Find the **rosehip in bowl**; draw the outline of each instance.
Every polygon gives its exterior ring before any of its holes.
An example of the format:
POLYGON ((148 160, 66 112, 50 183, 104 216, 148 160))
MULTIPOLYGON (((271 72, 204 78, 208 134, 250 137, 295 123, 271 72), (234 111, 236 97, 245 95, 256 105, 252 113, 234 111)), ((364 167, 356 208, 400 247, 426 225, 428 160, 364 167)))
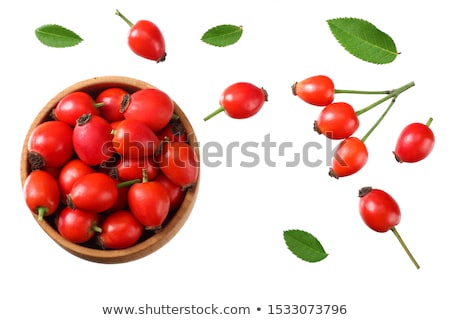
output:
POLYGON ((106 120, 100 116, 88 114, 85 114, 78 119, 76 125, 73 130, 73 143, 75 152, 82 161, 91 166, 100 165, 103 161, 107 161, 111 158, 114 152, 112 144, 112 138, 113 138, 111 125, 106 120))
POLYGON ((37 215, 38 221, 41 221, 45 216, 49 216, 55 213, 58 207, 60 199, 60 193, 57 181, 50 173, 42 170, 35 170, 30 173, 25 180, 23 187, 23 193, 26 204, 33 213, 37 215))
POLYGON ((28 156, 28 160, 32 170, 39 169, 46 167, 60 167, 72 158, 74 152, 73 141, 73 129, 67 124, 61 121, 55 120, 43 122, 33 129, 27 142, 28 156))
POLYGON ((118 124, 113 132, 112 145, 115 151, 123 157, 128 158, 139 158, 151 156, 157 151, 160 145, 160 141, 152 129, 143 122, 136 119, 124 119, 118 124))
POLYGON ((128 191, 128 203, 130 210, 133 214, 147 230, 159 231, 162 227, 162 225, 169 214, 170 206, 170 197, 163 185, 155 181, 146 181, 144 177, 142 182, 133 184, 128 191))
POLYGON ((130 247, 138 242, 143 232, 143 226, 129 210, 119 210, 109 214, 101 224, 101 232, 98 236, 98 241, 101 247, 105 249, 124 249, 130 247))
POLYGON ((183 188, 187 188, 195 184, 199 175, 199 161, 194 149, 187 142, 163 142, 162 150, 156 161, 162 173, 163 173, 173 182, 183 188))
POLYGON ((64 207, 60 212, 57 217, 56 222, 56 226, 58 231, 65 239, 70 241, 74 243, 82 243, 86 242, 92 238, 96 232, 100 232, 101 230, 98 226, 98 214, 95 212, 83 211, 76 209, 72 209, 68 207, 64 207))
POLYGON ((91 95, 83 91, 77 91, 66 94, 58 103, 53 111, 54 117, 58 120, 62 121, 68 124, 73 127, 76 125, 78 118, 84 114, 88 114, 99 115, 100 113, 98 109, 102 104, 101 103, 97 104, 91 95))
POLYGON ((100 114, 104 119, 111 123, 117 121, 123 120, 124 118, 123 112, 127 107, 130 101, 130 94, 124 89, 117 87, 111 87, 104 90, 100 92, 96 98, 96 103, 102 104, 101 108, 99 108, 100 114))
POLYGON ((117 181, 112 178, 107 174, 99 172, 95 172, 84 175, 74 183, 70 192, 67 196, 67 205, 73 209, 77 209, 99 213, 105 211, 113 206, 117 202, 118 194, 117 181))
POLYGON ((131 119, 138 120, 146 124, 151 129, 156 132, 164 128, 168 124, 172 117, 174 112, 174 104, 171 98, 165 92, 155 88, 149 88, 145 89, 139 90, 131 94, 130 101, 123 114, 124 114, 125 119, 131 119))

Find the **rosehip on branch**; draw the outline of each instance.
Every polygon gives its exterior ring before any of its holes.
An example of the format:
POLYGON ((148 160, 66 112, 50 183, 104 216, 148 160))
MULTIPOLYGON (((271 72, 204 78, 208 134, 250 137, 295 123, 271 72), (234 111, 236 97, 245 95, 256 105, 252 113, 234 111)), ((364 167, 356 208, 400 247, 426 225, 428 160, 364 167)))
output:
POLYGON ((325 106, 333 102, 334 99, 335 89, 333 81, 327 76, 323 75, 317 75, 305 79, 299 82, 294 83, 291 87, 293 94, 297 96, 304 101, 312 105, 319 106, 325 106))
POLYGON ((324 107, 321 111, 317 119, 314 123, 314 130, 320 134, 324 135, 330 139, 334 139, 338 140, 350 137, 359 127, 359 118, 351 105, 344 102, 334 102, 324 107))

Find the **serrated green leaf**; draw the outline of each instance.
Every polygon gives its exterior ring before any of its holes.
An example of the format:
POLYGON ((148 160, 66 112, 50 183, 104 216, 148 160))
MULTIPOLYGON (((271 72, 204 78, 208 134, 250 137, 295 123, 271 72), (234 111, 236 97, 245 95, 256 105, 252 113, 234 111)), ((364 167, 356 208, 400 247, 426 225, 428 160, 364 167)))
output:
POLYGON ((238 26, 227 24, 219 25, 209 29, 205 32, 201 38, 202 41, 208 44, 219 47, 223 47, 231 45, 237 42, 241 38, 243 31, 242 26, 238 26))
POLYGON ((328 255, 321 244, 318 239, 311 234, 305 231, 301 230, 294 229, 292 230, 288 230, 283 232, 285 242, 289 250, 295 255, 299 258, 305 261, 310 262, 317 262, 325 259, 328 255))
POLYGON ((59 48, 71 47, 76 45, 80 43, 83 39, 79 35, 72 31, 66 28, 59 25, 53 24, 47 24, 40 27, 35 30, 35 34, 39 41, 45 45, 50 47, 59 48))
POLYGON ((380 30, 371 23, 365 20, 357 18, 336 18, 327 20, 330 30, 336 39, 342 46, 346 50, 351 54, 364 61, 376 64, 386 64, 395 60, 399 53, 393 40, 389 35, 380 30))

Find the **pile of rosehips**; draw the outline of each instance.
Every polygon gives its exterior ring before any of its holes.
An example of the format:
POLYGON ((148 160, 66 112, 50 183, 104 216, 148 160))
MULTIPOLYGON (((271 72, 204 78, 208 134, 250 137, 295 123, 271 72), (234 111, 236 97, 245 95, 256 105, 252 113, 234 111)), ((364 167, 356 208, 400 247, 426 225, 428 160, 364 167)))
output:
MULTIPOLYGON (((318 75, 296 82, 292 87, 293 94, 310 104, 316 106, 323 107, 317 119, 314 123, 314 130, 330 139, 337 139, 342 140, 338 146, 334 155, 329 175, 336 178, 352 175, 361 170, 368 160, 368 151, 364 142, 386 115, 400 94, 415 85, 412 82, 394 90, 380 91, 367 91, 341 90, 335 89, 333 81, 329 77, 322 75, 318 75), (359 126, 359 115, 388 100, 392 101, 381 116, 361 139, 352 136, 359 126), (336 93, 377 94, 384 94, 385 96, 363 109, 356 112, 350 104, 343 102, 334 102, 336 93)), ((418 270, 419 265, 405 244, 395 227, 400 223, 401 215, 400 207, 394 198, 384 190, 365 187, 359 190, 359 210, 361 218, 368 227, 377 232, 383 233, 391 230, 394 234, 418 270)), ((430 126, 432 117, 425 124, 419 123, 410 123, 400 132, 393 152, 396 160, 401 163, 406 162, 413 163, 425 159, 431 152, 434 146, 435 138, 430 126)))
POLYGON ((197 181, 199 173, 199 165, 196 152, 189 142, 186 131, 174 110, 174 103, 166 93, 156 88, 148 88, 130 92, 119 87, 110 87, 95 94, 79 91, 69 93, 59 100, 47 119, 33 129, 27 142, 29 167, 30 171, 24 183, 23 193, 27 206, 36 216, 38 221, 45 219, 67 240, 90 247, 105 249, 121 249, 129 247, 159 232, 180 206, 187 192, 197 181))

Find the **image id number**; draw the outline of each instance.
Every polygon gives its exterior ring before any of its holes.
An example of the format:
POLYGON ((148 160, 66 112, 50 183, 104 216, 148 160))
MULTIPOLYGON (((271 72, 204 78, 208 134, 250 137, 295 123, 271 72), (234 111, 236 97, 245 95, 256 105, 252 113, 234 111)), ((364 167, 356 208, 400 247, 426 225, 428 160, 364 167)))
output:
POLYGON ((293 314, 347 314, 347 309, 346 305, 321 304, 312 304, 294 305, 290 305, 279 304, 275 305, 268 305, 269 310, 268 311, 268 315, 293 314))

